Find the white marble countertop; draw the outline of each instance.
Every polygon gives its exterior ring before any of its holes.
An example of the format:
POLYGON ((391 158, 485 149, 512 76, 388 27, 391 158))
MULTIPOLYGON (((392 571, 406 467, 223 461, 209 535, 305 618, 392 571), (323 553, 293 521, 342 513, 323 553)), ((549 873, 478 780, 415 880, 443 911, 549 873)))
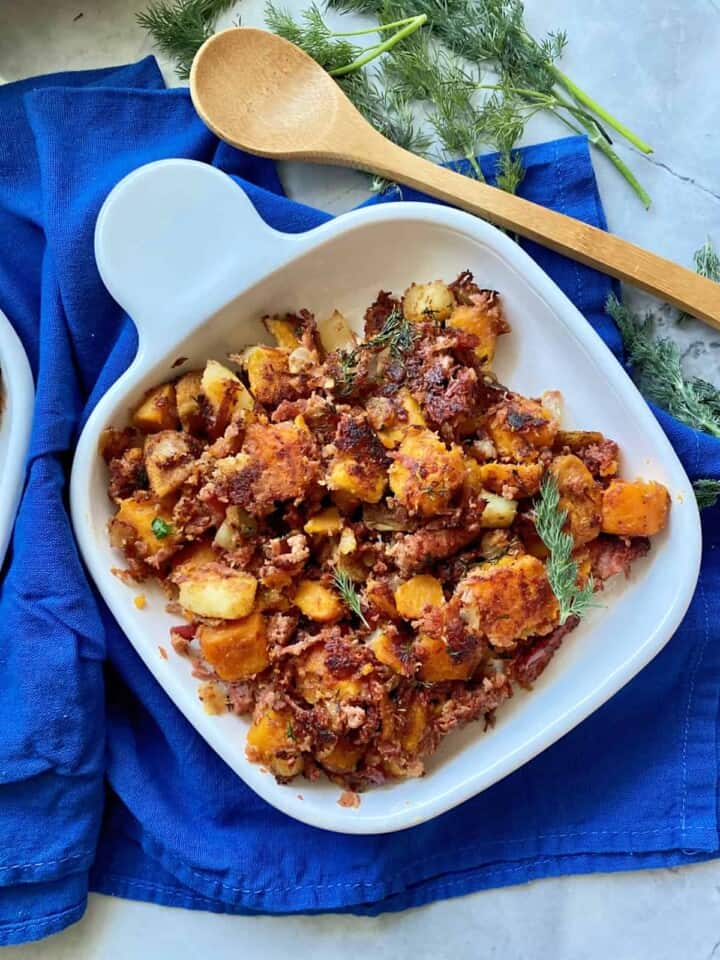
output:
MULTIPOLYGON (((377 959, 401 957, 501 956, 506 960, 547 956, 577 960, 644 960, 678 960, 720 957, 720 861, 686 868, 546 880, 523 886, 490 891, 376 919, 347 917, 247 918, 189 912, 92 895, 85 918, 71 929, 38 944, 5 949, 4 956, 21 960, 112 960, 151 953, 156 960, 182 960, 204 954, 222 960, 239 954, 271 960, 292 954, 324 960, 371 943, 377 959)), ((537 32, 558 27, 568 30, 569 46, 562 66, 585 88, 655 146, 650 159, 620 145, 619 151, 641 178, 655 201, 646 213, 602 158, 594 163, 611 231, 689 266, 693 253, 710 235, 720 247, 720 68, 720 2, 709 0, 526 0, 528 22, 537 32)), ((141 0, 35 0, 31 5, 1 0, 0 73, 5 81, 54 70, 87 68, 134 60, 152 51, 147 38, 135 24, 134 11, 147 5, 141 0)), ((365 196, 365 179, 350 172, 296 166, 283 168, 283 178, 290 195, 333 212, 349 209, 365 196)), ((719 383, 720 335, 697 323, 671 333, 681 341, 689 368, 719 383)), ((223 19, 229 24, 240 12, 245 25, 262 25, 262 0, 245 0, 223 19)), ((552 119, 537 118, 528 130, 528 143, 564 134, 552 119)), ((286 7, 300 10, 305 0, 287 0, 286 7)))

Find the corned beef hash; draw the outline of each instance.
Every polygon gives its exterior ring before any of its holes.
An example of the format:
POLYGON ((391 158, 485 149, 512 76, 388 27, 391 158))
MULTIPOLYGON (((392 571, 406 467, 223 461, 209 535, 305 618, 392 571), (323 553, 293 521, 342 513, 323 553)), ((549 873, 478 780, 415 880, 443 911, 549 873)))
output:
POLYGON ((591 594, 649 550, 648 538, 664 528, 671 502, 660 483, 618 479, 618 447, 600 433, 562 430, 559 393, 529 399, 500 384, 491 369, 498 339, 509 332, 499 293, 481 288, 466 271, 453 282, 413 283, 399 300, 385 291, 366 309, 364 341, 358 341, 339 312, 319 324, 308 311, 263 320, 276 346, 257 345, 152 388, 132 415, 132 427, 105 430, 100 448, 109 470, 108 492, 117 509, 108 526, 112 543, 125 557, 127 568, 117 572, 128 581, 158 580, 169 597, 168 608, 188 622, 170 631, 173 650, 189 659, 206 710, 251 716, 246 755, 285 782, 302 773, 312 780, 323 774, 351 790, 424 773, 423 761, 451 730, 482 717, 487 725, 516 685, 529 688, 578 621, 591 594))

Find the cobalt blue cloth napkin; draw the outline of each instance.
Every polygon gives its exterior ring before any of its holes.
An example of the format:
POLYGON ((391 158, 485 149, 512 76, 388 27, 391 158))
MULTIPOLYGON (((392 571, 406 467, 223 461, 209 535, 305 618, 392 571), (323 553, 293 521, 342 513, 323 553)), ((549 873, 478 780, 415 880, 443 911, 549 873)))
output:
MULTIPOLYGON (((37 402, 25 490, 0 596, 0 944, 36 938, 57 931, 83 914, 88 889, 167 904, 238 913, 340 911, 375 914, 484 888, 562 873, 600 871, 685 863, 718 855, 716 726, 720 677, 719 509, 704 514, 705 556, 701 582, 685 622, 661 655, 608 704, 541 756, 474 800, 418 828, 380 837, 333 835, 301 825, 270 808, 249 790, 199 738, 148 673, 95 594, 78 558, 67 515, 67 477, 79 425, 95 401, 130 363, 136 344, 133 326, 103 289, 93 258, 93 231, 98 208, 113 185, 133 168, 160 157, 187 157, 213 163, 237 178, 272 227, 299 232, 327 220, 327 215, 285 199, 273 165, 221 146, 195 116, 186 90, 165 90, 152 58, 123 69, 57 76, 0 87, 0 302, 26 346, 37 381, 37 402)), ((524 196, 600 226, 606 226, 585 140, 576 138, 527 149, 524 196)), ((529 250, 618 354, 618 333, 602 311, 611 283, 597 273, 529 244, 529 250)), ((720 477, 720 443, 657 413, 691 475, 720 477)), ((406 199, 427 199, 405 190, 406 199)))

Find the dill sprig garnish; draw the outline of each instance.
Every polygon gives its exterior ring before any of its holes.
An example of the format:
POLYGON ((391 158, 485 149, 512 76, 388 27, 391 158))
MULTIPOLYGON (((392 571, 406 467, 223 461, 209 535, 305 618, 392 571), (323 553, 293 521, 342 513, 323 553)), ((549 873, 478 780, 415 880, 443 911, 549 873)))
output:
POLYGON ((369 628, 369 625, 363 613, 359 595, 351 578, 346 572, 336 569, 333 571, 333 583, 347 606, 352 612, 356 614, 365 626, 369 628))
POLYGON ((233 6, 234 0, 155 0, 146 10, 136 15, 137 23, 149 32, 155 44, 161 52, 175 61, 175 68, 179 78, 188 79, 193 59, 200 46, 212 35, 219 16, 233 6))
POLYGON ((341 374, 340 393, 345 395, 351 391, 359 363, 364 353, 387 350, 391 359, 396 360, 400 359, 411 350, 417 336, 417 332, 411 321, 407 320, 401 310, 393 308, 378 333, 351 350, 340 350, 337 354, 341 374))
POLYGON ((578 586, 578 566, 572 556, 574 542, 571 534, 564 530, 568 512, 560 508, 560 492, 556 481, 552 474, 546 473, 540 488, 540 492, 534 503, 536 530, 549 552, 546 567, 548 579, 559 604, 560 626, 571 616, 583 617, 588 609, 599 605, 593 601, 594 585, 593 579, 590 575, 582 587, 578 586))

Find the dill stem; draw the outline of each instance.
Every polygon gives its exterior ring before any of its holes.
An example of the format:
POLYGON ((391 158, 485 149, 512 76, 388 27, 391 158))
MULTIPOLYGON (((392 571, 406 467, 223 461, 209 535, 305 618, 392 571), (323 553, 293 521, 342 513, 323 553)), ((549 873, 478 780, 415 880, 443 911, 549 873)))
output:
POLYGON ((372 33, 376 33, 398 28, 415 21, 417 17, 413 16, 400 20, 385 24, 379 24, 372 27, 359 30, 344 32, 333 32, 329 35, 334 38, 360 36, 372 33))
POLYGON ((559 85, 565 88, 579 104, 596 114, 608 125, 646 155, 653 153, 653 147, 643 140, 581 89, 574 81, 554 65, 550 65, 549 69, 559 85))
POLYGON ((382 43, 375 45, 367 50, 359 57, 351 63, 330 71, 329 74, 334 77, 343 76, 360 69, 378 56, 392 49, 401 41, 415 32, 427 22, 427 14, 422 14, 413 18, 402 28, 382 43))
POLYGON ((613 164, 648 210, 651 205, 651 198, 632 171, 607 142, 594 118, 584 109, 573 104, 556 94, 547 94, 527 88, 519 87, 504 87, 498 84, 478 84, 476 89, 507 90, 537 104, 552 113, 575 133, 581 133, 577 126, 571 123, 559 111, 564 110, 570 113, 585 130, 589 140, 613 164))

